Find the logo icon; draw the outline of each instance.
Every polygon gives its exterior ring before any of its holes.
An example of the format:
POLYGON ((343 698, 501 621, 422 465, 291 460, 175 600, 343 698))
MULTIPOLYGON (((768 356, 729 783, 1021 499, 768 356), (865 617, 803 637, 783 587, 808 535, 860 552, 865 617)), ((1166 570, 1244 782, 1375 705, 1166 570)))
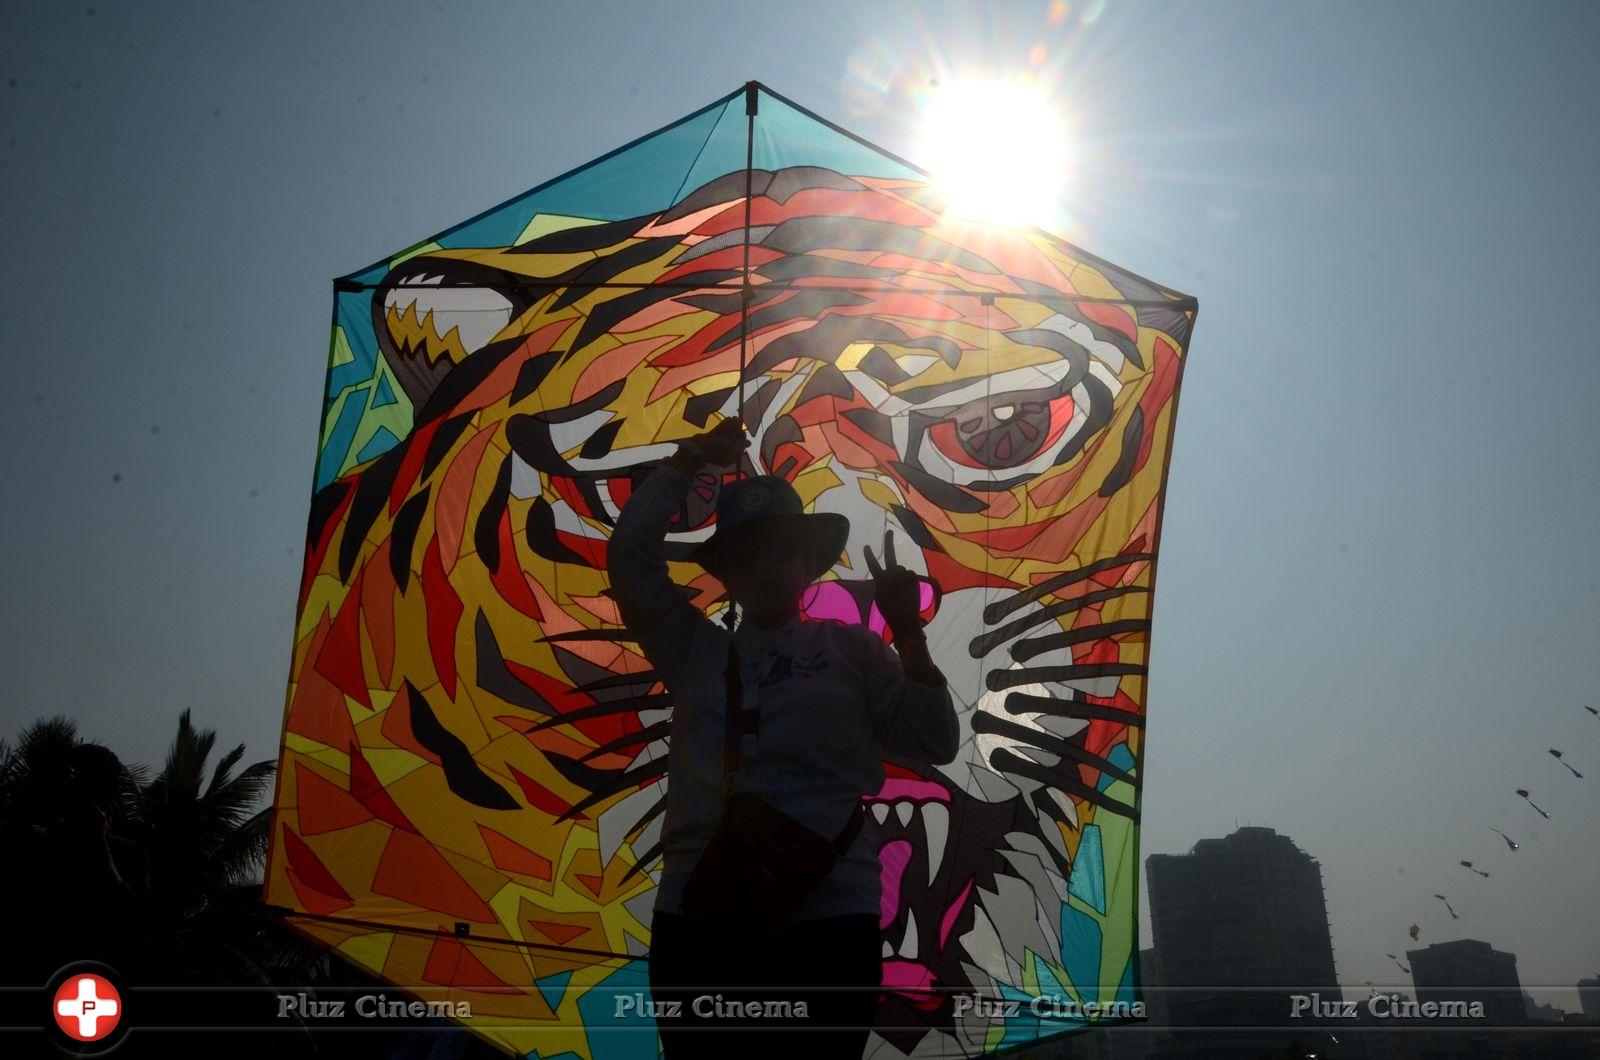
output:
POLYGON ((63 1033, 76 1041, 93 1042, 106 1038, 119 1024, 122 1012, 122 1001, 119 993, 109 980, 94 973, 78 973, 65 979, 55 993, 52 1003, 52 1010, 56 1024, 63 1033))
POLYGON ((764 485, 759 483, 745 487, 738 499, 742 509, 747 512, 752 512, 760 509, 768 504, 771 498, 771 491, 764 485))

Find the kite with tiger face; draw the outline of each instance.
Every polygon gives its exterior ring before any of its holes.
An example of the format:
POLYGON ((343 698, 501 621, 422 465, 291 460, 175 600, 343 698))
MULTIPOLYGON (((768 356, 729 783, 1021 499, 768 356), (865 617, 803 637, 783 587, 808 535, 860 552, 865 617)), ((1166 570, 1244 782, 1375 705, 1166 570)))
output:
MULTIPOLYGON (((295 769, 311 772, 273 863, 301 889, 320 866, 349 900, 432 925, 463 911, 369 868, 348 878, 313 860, 338 827, 302 836, 312 793, 342 788, 370 817, 344 827, 422 835, 473 887, 490 919, 475 929, 545 946, 637 955, 646 948, 665 784, 668 698, 621 627, 604 572, 607 533, 631 489, 683 440, 725 416, 742 415, 754 439, 745 472, 785 475, 813 510, 846 514, 853 529, 846 555, 805 600, 809 617, 881 627, 860 550, 892 530, 903 561, 944 588, 928 634, 959 707, 964 749, 946 768, 888 761, 886 787, 871 799, 883 867, 884 999, 876 1044, 895 1056, 995 1044, 987 1018, 952 1014, 953 994, 1065 989, 1084 1000, 1114 998, 1134 947, 1127 909, 1106 914, 1107 876, 1131 867, 1155 535, 1174 394, 1193 306, 1048 237, 945 220, 924 185, 801 168, 754 173, 747 246, 744 172, 711 182, 662 215, 562 228, 513 247, 431 251, 396 264, 371 298, 383 358, 418 412, 409 437, 321 491, 314 507, 289 712, 295 769), (1095 915, 1102 945, 1088 973, 1067 954, 1095 915)), ((724 607, 719 583, 685 558, 710 532, 719 476, 704 473, 667 539, 674 576, 708 613, 724 607)))

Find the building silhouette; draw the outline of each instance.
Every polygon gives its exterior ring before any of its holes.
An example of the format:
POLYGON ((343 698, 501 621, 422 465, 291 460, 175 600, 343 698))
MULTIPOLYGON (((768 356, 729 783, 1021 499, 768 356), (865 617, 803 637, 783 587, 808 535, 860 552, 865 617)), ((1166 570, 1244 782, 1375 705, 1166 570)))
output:
POLYGON ((1423 949, 1407 951, 1417 1002, 1481 1002, 1483 1017, 1472 1022, 1495 1026, 1519 1026, 1526 1022, 1526 1011, 1514 955, 1496 950, 1486 942, 1464 939, 1433 944, 1423 949))
MULTIPOLYGON (((1271 828, 1246 827, 1224 838, 1201 840, 1186 855, 1151 855, 1146 862, 1153 946, 1141 951, 1141 980, 1149 1021, 1092 1031, 1040 1049, 1040 1060, 1230 1060, 1240 1057, 1324 1056, 1355 1060, 1567 1060, 1600 1056, 1600 1024, 1584 1025, 1574 1016, 1528 1020, 1514 956, 1472 939, 1409 951, 1417 1002, 1394 993, 1394 1007, 1380 1012, 1358 993, 1354 1013, 1318 1017, 1316 1009, 1294 1017, 1295 995, 1318 995, 1323 1014, 1342 1009, 1319 863, 1271 828), (1415 1012, 1415 1005, 1429 1001, 1480 1002, 1483 1016, 1462 1020, 1415 1012)), ((1600 978, 1577 984, 1587 1013, 1600 1007, 1600 978)))
POLYGON ((1523 991, 1524 1012, 1528 1020, 1533 1022, 1556 1023, 1564 1023, 1567 1013, 1558 1006, 1541 1002, 1531 994, 1523 991))
POLYGON ((1576 985, 1580 1000, 1583 1017, 1590 1022, 1600 1023, 1600 973, 1594 977, 1578 981, 1576 985))
POLYGON ((1293 994, 1315 994, 1330 1006, 1340 1000, 1319 863, 1287 838, 1266 827, 1245 827, 1224 838, 1200 840, 1186 855, 1152 855, 1146 861, 1152 928, 1171 1027, 1215 1027, 1282 1026, 1289 1024, 1293 994))

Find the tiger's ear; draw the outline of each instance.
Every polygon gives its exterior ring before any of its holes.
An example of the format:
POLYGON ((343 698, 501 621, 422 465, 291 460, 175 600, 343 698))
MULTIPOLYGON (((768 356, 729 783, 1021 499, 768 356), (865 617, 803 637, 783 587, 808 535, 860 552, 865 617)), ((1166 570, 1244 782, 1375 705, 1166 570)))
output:
POLYGON ((396 264, 372 292, 371 310, 373 327, 382 356, 417 410, 425 409, 443 382, 460 364, 487 346, 528 307, 528 295, 509 282, 507 274, 462 260, 421 255, 396 264))

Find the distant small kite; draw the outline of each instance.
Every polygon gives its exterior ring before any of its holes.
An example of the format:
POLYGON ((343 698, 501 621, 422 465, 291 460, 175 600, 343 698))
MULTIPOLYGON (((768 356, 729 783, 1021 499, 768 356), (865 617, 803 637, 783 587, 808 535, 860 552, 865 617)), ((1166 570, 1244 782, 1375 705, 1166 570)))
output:
POLYGON ((1452 919, 1456 920, 1460 919, 1459 915, 1452 908, 1446 896, 1438 893, 1433 896, 1443 902, 1452 919))
POLYGON ((1420 926, 1414 922, 1409 929, 1409 936, 1414 941, 1418 940, 1420 932, 1420 926))
POLYGON ((1516 789, 1516 793, 1525 800, 1528 801, 1529 805, 1545 819, 1550 819, 1550 814, 1533 802, 1527 789, 1516 789))
POLYGON ((1459 862, 1460 865, 1467 868, 1476 874, 1484 878, 1491 878, 1491 874, 1487 872, 1478 869, 1469 861, 1464 860, 1459 862))
POLYGON ((1519 844, 1504 833, 1492 827, 1488 829, 1494 832, 1502 838, 1513 852, 1517 851, 1521 848, 1519 844))
POLYGON ((1596 717, 1600 717, 1600 711, 1598 711, 1592 706, 1585 705, 1584 709, 1596 717))
POLYGON ((1390 959, 1394 960, 1396 964, 1404 973, 1409 974, 1411 973, 1411 969, 1402 963, 1396 955, 1392 954, 1386 954, 1390 959))
POLYGON ((1567 763, 1563 759, 1562 751, 1552 748, 1548 752, 1554 757, 1578 779, 1583 779, 1583 774, 1567 763))

